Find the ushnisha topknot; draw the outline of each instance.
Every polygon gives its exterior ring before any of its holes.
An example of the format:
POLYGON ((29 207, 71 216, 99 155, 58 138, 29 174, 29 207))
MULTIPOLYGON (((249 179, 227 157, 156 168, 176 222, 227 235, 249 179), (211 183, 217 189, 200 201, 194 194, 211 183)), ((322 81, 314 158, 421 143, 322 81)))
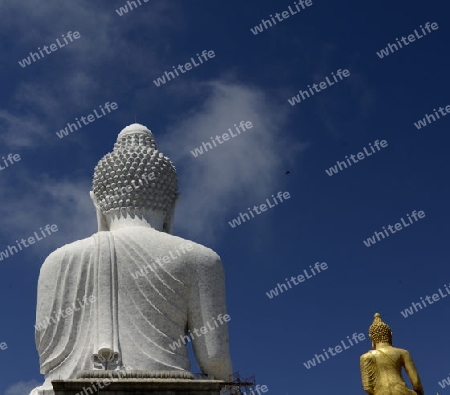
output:
POLYGON ((392 333, 389 325, 382 321, 380 314, 377 312, 374 316, 374 320, 372 324, 369 328, 369 335, 374 343, 390 343, 392 340, 392 333))
POLYGON ((135 123, 124 128, 119 135, 112 152, 105 155, 98 163, 94 170, 93 185, 93 192, 103 214, 115 215, 119 216, 123 213, 133 213, 137 215, 151 211, 165 214, 169 211, 176 200, 178 184, 176 168, 169 158, 158 152, 152 132, 143 125, 135 123))

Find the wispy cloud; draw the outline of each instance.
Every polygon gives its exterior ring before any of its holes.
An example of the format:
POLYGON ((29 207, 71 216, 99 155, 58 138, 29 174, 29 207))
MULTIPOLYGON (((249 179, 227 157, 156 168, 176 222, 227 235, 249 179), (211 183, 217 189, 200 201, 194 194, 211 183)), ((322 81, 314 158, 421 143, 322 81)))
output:
MULTIPOLYGON (((227 221, 235 217, 237 212, 262 201, 276 191, 287 167, 291 164, 298 153, 305 149, 306 144, 288 138, 289 132, 286 128, 288 114, 283 106, 273 103, 260 89, 235 82, 216 81, 200 84, 197 94, 203 98, 203 103, 170 125, 166 134, 158 136, 155 132, 158 147, 169 156, 178 168, 182 197, 176 213, 176 228, 191 237, 203 242, 212 241, 227 228, 227 221), (221 135, 241 121, 250 121, 254 126, 238 136, 195 158, 190 152, 217 134, 221 135)), ((24 237, 45 224, 57 224, 60 231, 52 235, 48 242, 55 248, 78 239, 85 238, 96 231, 96 215, 88 193, 91 187, 91 173, 82 179, 70 180, 66 178, 56 179, 44 174, 37 178, 31 173, 31 169, 18 167, 3 177, 2 185, 11 185, 13 178, 21 180, 21 194, 12 196, 6 188, 0 188, 0 214, 3 219, 3 229, 9 229, 5 237, 24 237)))
POLYGON ((112 5, 105 2, 102 6, 86 0, 67 2, 30 0, 26 2, 8 2, 0 0, 3 22, 0 28, 0 38, 9 41, 12 35, 17 38, 9 53, 9 65, 3 75, 20 73, 21 79, 11 79, 13 89, 8 110, 1 110, 0 120, 3 124, 2 139, 10 148, 23 147, 30 148, 42 142, 59 144, 54 134, 68 122, 108 101, 120 101, 116 98, 136 88, 129 82, 143 80, 152 68, 162 68, 157 51, 161 51, 159 41, 148 41, 145 56, 136 57, 136 53, 142 54, 141 43, 132 36, 145 26, 146 33, 157 32, 179 18, 175 10, 166 0, 146 5, 144 16, 136 14, 131 23, 117 17, 112 5), (77 31, 82 35, 79 39, 23 69, 19 66, 18 62, 45 45, 49 45, 69 31, 77 31), (22 33, 17 36, 17 28, 22 33))
POLYGON ((184 119, 180 119, 170 126, 167 134, 157 140, 174 162, 179 170, 180 187, 182 196, 176 214, 176 227, 188 233, 191 237, 213 238, 223 231, 228 219, 236 216, 236 210, 241 210, 258 203, 275 191, 287 165, 292 163, 296 155, 305 148, 306 144, 301 143, 301 130, 298 134, 299 142, 288 138, 289 132, 286 128, 288 114, 284 107, 271 101, 260 89, 237 82, 220 81, 201 84, 197 91, 198 95, 204 99, 203 104, 194 110, 184 119), (246 131, 196 158, 189 152, 217 135, 221 135, 241 121, 251 121, 254 127, 246 131))
MULTIPOLYGON (((142 26, 155 32, 175 19, 181 19, 167 1, 145 6, 145 18, 133 17, 133 24, 117 16, 114 10, 85 0, 63 3, 51 0, 43 5, 37 0, 21 5, 0 0, 0 7, 7 23, 0 27, 0 37, 10 35, 17 26, 32 26, 37 34, 30 34, 26 28, 11 56, 15 63, 40 46, 54 42, 55 38, 69 30, 81 32, 80 40, 24 69, 14 65, 24 75, 13 91, 12 104, 8 110, 0 110, 0 121, 3 125, 2 141, 11 149, 15 147, 32 148, 46 144, 61 144, 54 133, 75 117, 91 111, 105 100, 114 100, 133 90, 128 78, 131 74, 134 81, 148 80, 148 69, 165 70, 159 57, 163 52, 170 59, 171 49, 158 47, 155 43, 148 42, 145 56, 134 57, 141 45, 132 39, 142 26), (55 79, 55 67, 46 68, 44 62, 60 65, 55 79), (38 70, 43 73, 37 78, 33 70, 38 70), (120 72, 111 70, 112 63, 120 72)), ((301 129, 295 135, 299 140, 293 141, 287 128, 289 112, 284 102, 276 103, 258 87, 246 85, 228 76, 208 83, 182 82, 169 88, 165 94, 176 97, 185 92, 193 105, 168 127, 166 135, 161 138, 156 134, 157 141, 179 168, 182 196, 175 218, 178 228, 188 232, 193 238, 204 234, 204 229, 214 227, 208 234, 212 238, 224 230, 228 219, 236 216, 236 212, 261 201, 274 192, 285 169, 305 146, 301 141, 301 129), (197 158, 189 152, 217 134, 222 134, 242 120, 251 121, 254 128, 197 158)), ((21 185, 22 194, 13 198, 6 193, 13 185, 3 176, 1 197, 4 206, 0 210, 9 228, 25 236, 37 226, 53 222, 61 229, 70 229, 71 238, 84 238, 96 230, 95 212, 88 196, 92 174, 77 180, 60 179, 43 175, 38 182, 30 170, 23 170, 21 185), (37 207, 51 207, 51 210, 37 210, 37 207)), ((51 237, 56 246, 72 241, 64 232, 59 232, 51 237)), ((154 94, 150 92, 144 98, 150 103, 154 94)))
MULTIPOLYGON (((131 23, 117 17, 113 5, 107 2, 100 5, 87 0, 68 2, 31 0, 24 3, 0 0, 0 10, 4 20, 0 27, 0 38, 9 43, 11 37, 17 37, 10 49, 3 76, 11 75, 9 89, 10 95, 7 108, 0 110, 1 141, 4 155, 9 150, 21 153, 28 151, 28 161, 35 154, 44 155, 60 148, 59 156, 66 148, 54 133, 76 118, 85 115, 107 101, 118 101, 125 93, 128 98, 134 87, 129 81, 138 81, 148 77, 148 69, 159 67, 161 47, 159 41, 149 40, 146 44, 146 52, 142 54, 142 42, 136 42, 134 35, 145 27, 145 34, 158 33, 163 26, 171 31, 173 20, 180 22, 176 9, 167 1, 146 4, 145 12, 135 14, 131 23), (80 32, 81 38, 56 52, 22 69, 17 62, 44 45, 49 45, 70 30, 80 32), (17 29, 22 33, 17 36, 17 29)), ((42 225, 54 223, 58 225, 59 231, 42 243, 33 246, 33 251, 40 251, 50 245, 55 248, 75 240, 89 236, 97 230, 95 212, 89 196, 92 178, 92 172, 81 178, 77 172, 60 177, 37 172, 31 167, 18 166, 1 172, 0 191, 3 241, 14 243, 14 239, 29 236, 42 225), (10 193, 18 189, 21 193, 10 193)), ((70 150, 87 151, 84 146, 72 144, 86 144, 86 138, 80 133, 71 142, 70 150)), ((38 161, 43 164, 43 156, 38 161)), ((73 161, 74 168, 78 162, 73 161)))
POLYGON ((42 384, 34 380, 32 380, 27 382, 23 381, 19 382, 8 387, 5 392, 4 395, 25 395, 30 393, 32 389, 42 384))
MULTIPOLYGON (((89 196, 89 192, 91 185, 89 177, 83 180, 54 179, 47 175, 41 175, 37 179, 26 169, 19 172, 3 175, 0 190, 0 199, 2 203, 0 207, 0 215, 2 219, 2 239, 7 244, 14 245, 16 239, 27 238, 47 224, 54 224, 58 225, 58 231, 54 233, 43 242, 32 245, 33 253, 39 253, 44 250, 48 252, 49 248, 55 249, 63 245, 89 236, 98 230, 95 211, 89 196), (21 193, 11 193, 12 188, 4 188, 3 184, 11 186, 14 182, 12 178, 19 176, 21 193)), ((5 249, 6 245, 0 246, 0 250, 5 249)))

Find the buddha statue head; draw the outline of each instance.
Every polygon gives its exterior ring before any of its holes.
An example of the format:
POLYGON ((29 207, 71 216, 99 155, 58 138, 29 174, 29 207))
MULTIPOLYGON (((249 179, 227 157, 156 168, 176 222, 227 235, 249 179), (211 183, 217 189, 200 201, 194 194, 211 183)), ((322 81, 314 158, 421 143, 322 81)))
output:
POLYGON ((375 349, 376 344, 383 343, 387 343, 392 346, 392 332, 388 324, 382 321, 380 314, 376 313, 374 317, 374 321, 369 328, 369 336, 372 341, 372 348, 375 349))
POLYGON ((105 231, 120 227, 132 225, 145 225, 171 234, 175 207, 179 197, 177 190, 178 183, 176 169, 174 165, 169 158, 158 152, 152 132, 143 125, 135 123, 124 128, 120 133, 112 151, 104 156, 95 167, 92 190, 90 194, 96 209, 99 231, 105 231))

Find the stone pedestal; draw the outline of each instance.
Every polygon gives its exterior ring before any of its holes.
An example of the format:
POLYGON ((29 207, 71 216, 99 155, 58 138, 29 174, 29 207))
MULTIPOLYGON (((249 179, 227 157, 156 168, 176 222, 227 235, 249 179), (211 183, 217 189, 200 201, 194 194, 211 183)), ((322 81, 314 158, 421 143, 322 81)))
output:
POLYGON ((98 394, 113 395, 145 395, 149 394, 154 395, 219 395, 221 390, 225 386, 225 381, 213 380, 171 379, 148 379, 136 378, 114 379, 104 379, 82 378, 83 379, 61 380, 53 380, 52 384, 56 395, 94 395, 98 394))

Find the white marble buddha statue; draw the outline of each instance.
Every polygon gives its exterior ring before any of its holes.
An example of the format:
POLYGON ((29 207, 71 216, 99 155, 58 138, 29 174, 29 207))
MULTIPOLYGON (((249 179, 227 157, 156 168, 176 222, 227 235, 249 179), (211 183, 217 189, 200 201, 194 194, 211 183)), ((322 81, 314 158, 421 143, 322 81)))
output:
POLYGON ((45 375, 45 384, 34 389, 30 395, 53 395, 51 381, 57 379, 75 379, 80 371, 123 370, 145 372, 171 371, 189 374, 190 364, 186 346, 170 347, 186 335, 214 322, 213 328, 198 336, 192 336, 192 344, 197 362, 204 374, 212 375, 217 379, 227 380, 232 368, 229 351, 227 322, 223 321, 217 326, 217 317, 226 315, 225 286, 223 267, 219 256, 212 250, 196 243, 171 235, 174 210, 178 198, 176 169, 169 159, 157 151, 153 135, 144 125, 132 124, 122 130, 112 152, 105 155, 95 168, 91 197, 97 212, 99 231, 90 237, 61 247, 48 256, 41 268, 38 289, 35 340, 40 359, 40 372, 45 375))

